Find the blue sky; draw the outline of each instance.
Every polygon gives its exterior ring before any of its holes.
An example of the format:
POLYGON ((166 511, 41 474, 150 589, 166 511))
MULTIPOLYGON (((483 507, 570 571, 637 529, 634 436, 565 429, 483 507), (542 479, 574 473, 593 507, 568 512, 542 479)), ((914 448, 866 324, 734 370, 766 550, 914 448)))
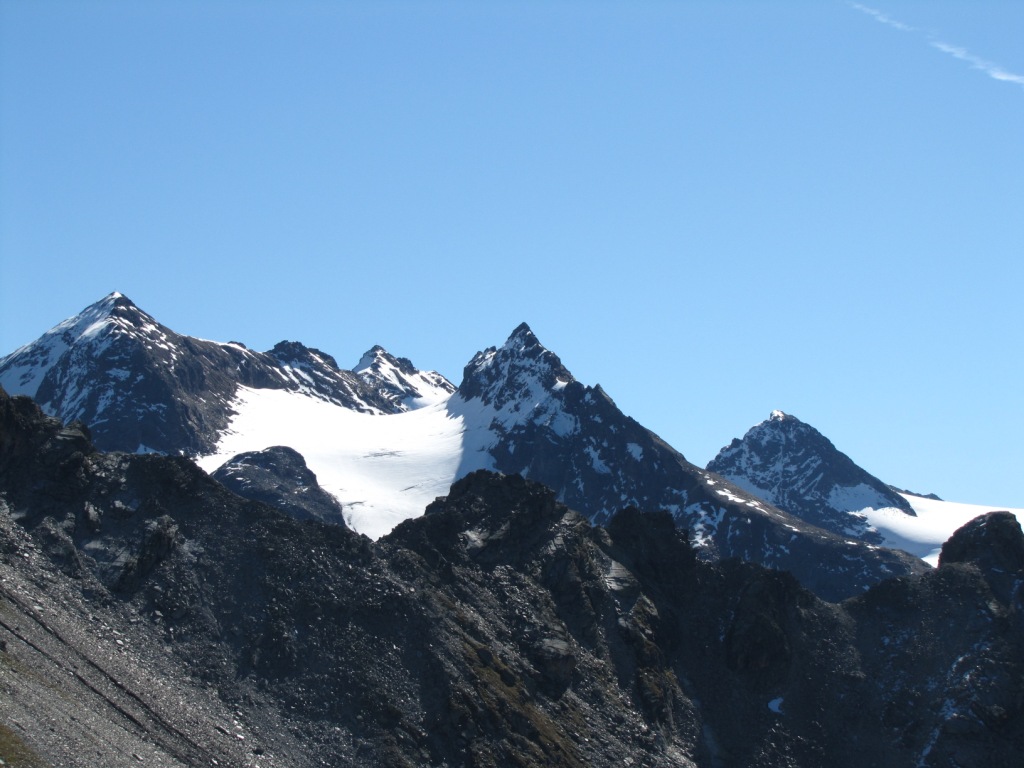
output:
POLYGON ((524 319, 582 382, 602 385, 622 409, 700 464, 778 407, 816 426, 859 463, 888 482, 960 501, 1024 507, 1021 289, 1024 284, 1024 3, 996 2, 491 2, 0 2, 0 354, 10 351, 115 289, 178 332, 266 349, 285 337, 320 348, 350 367, 375 343, 457 381, 475 351, 501 342, 524 319))

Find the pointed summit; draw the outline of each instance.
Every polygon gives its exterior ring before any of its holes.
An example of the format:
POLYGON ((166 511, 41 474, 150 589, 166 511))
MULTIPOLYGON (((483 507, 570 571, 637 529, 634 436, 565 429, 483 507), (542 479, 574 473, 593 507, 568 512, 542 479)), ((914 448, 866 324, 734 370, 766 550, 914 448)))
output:
POLYGON ((516 340, 531 346, 539 343, 535 335, 530 327, 526 322, 521 322, 513 331, 506 342, 506 346, 516 340))
POLYGON ((557 357, 543 346, 528 324, 524 322, 514 329, 500 349, 527 356, 545 353, 557 360, 557 357))
POLYGON ((113 291, 102 299, 94 304, 93 306, 104 304, 124 306, 135 306, 133 302, 125 295, 117 291, 113 291))
POLYGON ((380 345, 375 345, 362 356, 353 371, 383 398, 393 403, 400 410, 415 409, 445 400, 455 391, 455 386, 437 371, 419 371, 408 358, 393 356, 380 345))
POLYGON ((115 291, 50 329, 38 339, 0 359, 0 383, 11 395, 22 394, 35 398, 45 405, 47 400, 40 400, 40 388, 58 362, 73 349, 78 349, 85 358, 97 356, 112 343, 115 337, 152 331, 161 333, 155 321, 139 309, 127 296, 115 291))
POLYGON ((853 536, 873 544, 880 544, 883 538, 868 525, 863 510, 891 509, 911 515, 915 514, 908 502, 880 480, 867 472, 842 453, 818 430, 794 416, 775 409, 767 419, 749 430, 742 439, 735 439, 708 464, 707 469, 723 476, 741 488, 800 518, 844 536, 853 536))
POLYGON ((88 306, 77 315, 58 325, 54 330, 58 328, 66 329, 70 323, 72 328, 78 328, 84 331, 89 329, 92 324, 110 319, 118 321, 118 325, 125 329, 155 322, 151 317, 140 309, 130 298, 123 294, 115 291, 88 306))
POLYGON ((375 345, 363 354, 357 364, 352 370, 357 373, 395 360, 395 358, 388 353, 386 349, 379 345, 375 345))
POLYGON ((478 399, 498 409, 519 400, 537 402, 575 380, 556 355, 541 344, 525 321, 517 327, 500 348, 492 347, 476 354, 465 368, 463 380, 458 391, 464 400, 478 399))

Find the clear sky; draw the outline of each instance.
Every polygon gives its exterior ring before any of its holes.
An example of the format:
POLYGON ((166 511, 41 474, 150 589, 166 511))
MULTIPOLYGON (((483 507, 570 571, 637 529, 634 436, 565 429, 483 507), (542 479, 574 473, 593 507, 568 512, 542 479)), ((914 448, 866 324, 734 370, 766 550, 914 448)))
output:
POLYGON ((815 425, 854 460, 887 482, 959 501, 1024 507, 1024 319, 1024 3, 1014 2, 581 2, 63 2, 0 0, 0 355, 11 351, 115 289, 177 332, 264 349, 285 338, 323 349, 348 368, 374 343, 457 381, 474 352, 500 343, 524 319, 582 383, 601 384, 623 410, 700 464, 777 408, 815 425))

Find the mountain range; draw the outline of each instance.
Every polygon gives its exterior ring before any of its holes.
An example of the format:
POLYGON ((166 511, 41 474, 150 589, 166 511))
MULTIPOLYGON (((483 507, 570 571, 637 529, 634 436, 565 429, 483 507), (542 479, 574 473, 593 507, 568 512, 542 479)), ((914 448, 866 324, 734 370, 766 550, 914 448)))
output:
POLYGON ((622 412, 600 387, 582 384, 524 323, 504 343, 472 355, 457 385, 375 345, 348 371, 324 352, 286 341, 266 352, 178 335, 119 294, 112 294, 0 360, 0 749, 2 764, 28 766, 585 766, 1016 766, 1024 749, 1024 539, 1017 515, 900 492, 865 471, 810 425, 777 410, 701 468, 622 412))
MULTIPOLYGON (((554 353, 544 347, 526 324, 519 325, 502 345, 473 354, 457 387, 436 372, 425 371, 377 346, 370 349, 351 371, 339 367, 334 357, 296 342, 281 342, 266 352, 254 352, 238 342, 219 343, 182 336, 153 319, 122 294, 113 293, 0 360, 0 383, 9 393, 30 395, 50 416, 84 423, 101 450, 190 456, 202 468, 225 479, 245 454, 247 481, 233 486, 238 493, 262 484, 275 489, 280 480, 258 480, 254 474, 275 472, 272 461, 257 456, 270 448, 290 448, 316 479, 318 488, 340 503, 345 524, 375 540, 416 515, 460 478, 481 469, 522 476, 552 488, 558 500, 600 526, 625 507, 668 512, 706 560, 735 557, 792 572, 806 586, 830 601, 848 597, 887 577, 921 572, 929 566, 905 551, 883 547, 871 531, 792 506, 793 498, 723 469, 697 467, 651 431, 621 412, 606 391, 577 381, 554 353)), ((837 476, 837 482, 862 482, 861 476, 837 476)))

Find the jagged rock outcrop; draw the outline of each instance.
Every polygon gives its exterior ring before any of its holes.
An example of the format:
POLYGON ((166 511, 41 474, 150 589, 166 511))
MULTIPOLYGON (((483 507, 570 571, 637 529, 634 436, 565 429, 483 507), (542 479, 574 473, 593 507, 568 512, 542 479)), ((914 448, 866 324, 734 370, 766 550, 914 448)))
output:
POLYGON ((297 520, 318 520, 322 522, 345 526, 343 509, 336 499, 320 487, 315 474, 310 470, 301 454, 287 446, 274 446, 263 450, 239 454, 218 468, 211 476, 230 490, 245 498, 263 502, 279 509, 297 520))
POLYGON ((934 572, 890 580, 843 604, 824 603, 790 576, 738 561, 703 563, 669 515, 625 510, 600 529, 558 501, 549 489, 519 477, 476 471, 460 481, 421 518, 407 521, 376 544, 338 526, 294 519, 271 507, 234 495, 183 458, 96 453, 85 429, 45 418, 29 399, 0 396, 0 689, 0 749, 44 765, 339 765, 480 765, 881 766, 1017 765, 1024 741, 1024 650, 1014 606, 988 583, 1003 556, 988 564, 984 535, 963 554, 970 562, 945 562, 934 572))

